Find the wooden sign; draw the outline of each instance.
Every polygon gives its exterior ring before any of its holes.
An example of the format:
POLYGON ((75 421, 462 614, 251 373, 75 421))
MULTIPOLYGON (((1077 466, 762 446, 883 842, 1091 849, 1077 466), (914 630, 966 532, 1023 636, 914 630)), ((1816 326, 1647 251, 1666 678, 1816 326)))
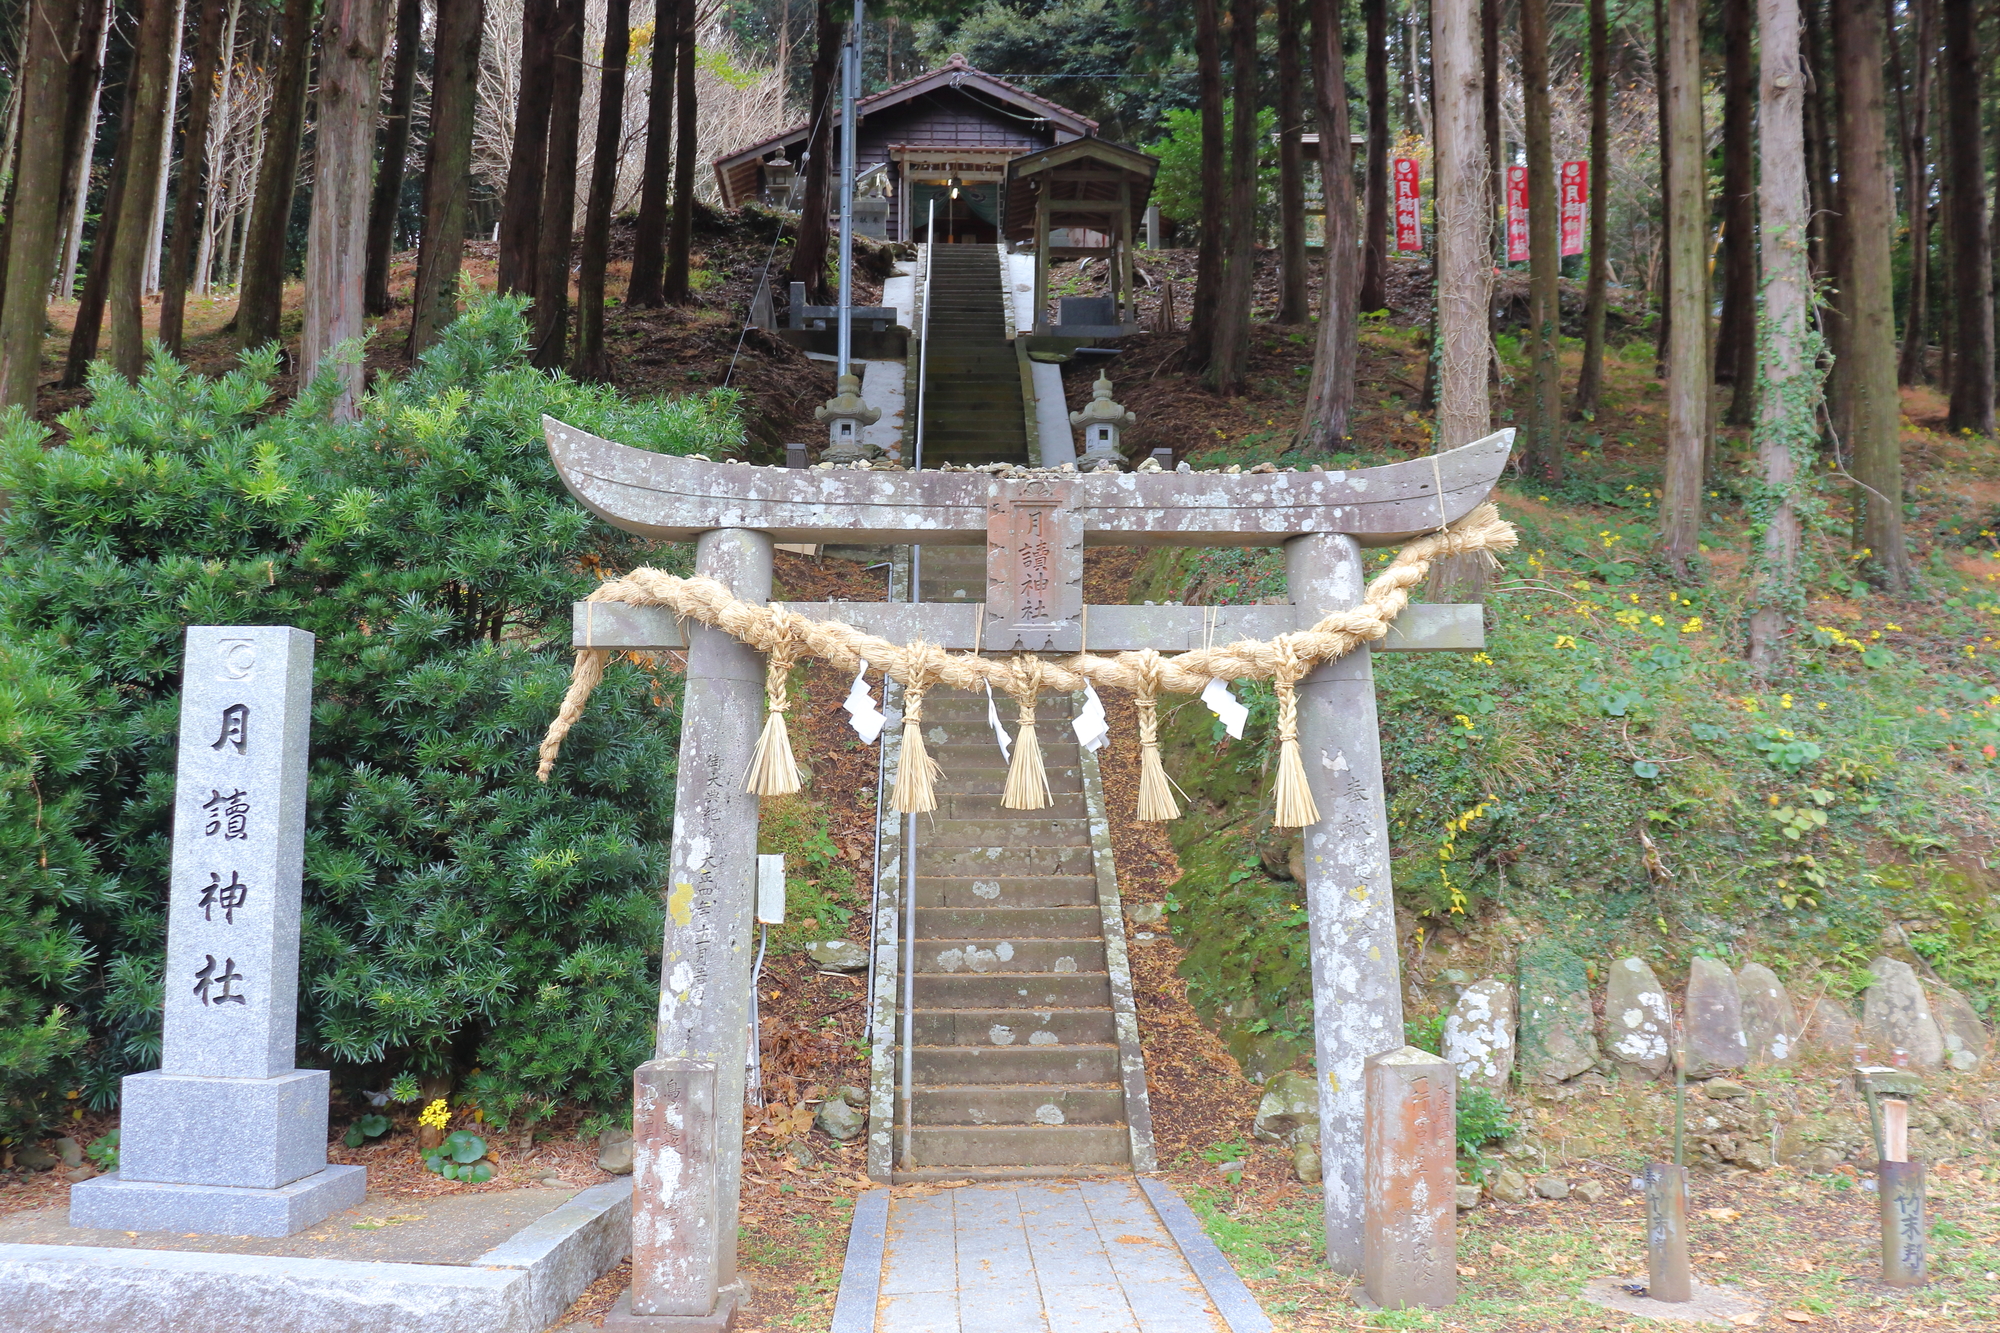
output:
POLYGON ((1585 209, 1589 201, 1589 164, 1584 161, 1568 161, 1561 164, 1559 173, 1560 233, 1559 253, 1563 256, 1579 255, 1584 252, 1585 209))
POLYGON ((1396 158, 1393 165, 1395 212, 1395 247, 1400 252, 1420 252, 1422 248, 1421 228, 1419 219, 1420 199, 1420 165, 1414 158, 1396 158))

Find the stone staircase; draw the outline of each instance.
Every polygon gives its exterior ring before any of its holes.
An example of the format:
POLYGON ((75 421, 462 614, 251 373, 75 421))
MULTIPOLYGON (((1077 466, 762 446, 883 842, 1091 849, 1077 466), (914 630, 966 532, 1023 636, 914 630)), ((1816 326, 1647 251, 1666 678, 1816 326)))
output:
POLYGON ((924 464, 932 468, 944 463, 1029 463, 1022 368, 1009 333, 999 251, 992 245, 933 244, 927 247, 930 270, 924 464))
MULTIPOLYGON (((1132 1169, 1134 1153, 1127 1099, 1128 1063, 1144 1098, 1135 1044, 1122 1058, 1096 860, 1070 698, 1056 695, 1038 703, 1039 736, 1055 805, 1040 811, 1010 811, 1000 805, 1007 769, 988 723, 986 696, 939 690, 924 705, 925 742, 944 772, 936 815, 917 820, 912 1164, 902 1162, 903 1124, 896 1127, 897 1179, 1031 1176, 1132 1169)), ((983 547, 928 547, 920 552, 920 591, 925 602, 984 599, 983 547)), ((999 714, 1012 735, 1015 705, 1003 696, 999 714)), ((1118 926, 1114 887, 1110 924, 1118 926)))

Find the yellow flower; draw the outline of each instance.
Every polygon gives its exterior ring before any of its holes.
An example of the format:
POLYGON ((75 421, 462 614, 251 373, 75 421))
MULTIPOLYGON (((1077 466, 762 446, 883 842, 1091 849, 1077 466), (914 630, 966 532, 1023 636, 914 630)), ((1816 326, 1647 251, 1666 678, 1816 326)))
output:
POLYGON ((1782 709, 1792 709, 1794 701, 1793 696, 1789 693, 1781 694, 1780 705, 1782 709))
POLYGON ((1739 702, 1745 711, 1749 713, 1755 713, 1759 711, 1759 705, 1757 700, 1753 697, 1746 696, 1741 698, 1739 702))
POLYGON ((1575 638, 1569 635, 1556 635, 1553 646, 1559 649, 1565 648, 1574 649, 1577 645, 1575 638))
POLYGON ((1649 617, 1651 623, 1657 626, 1664 626, 1665 622, 1662 616, 1655 614, 1649 617))
POLYGON ((1892 632, 1902 632, 1902 626, 1893 623, 1885 624, 1885 630, 1892 632))
POLYGON ((450 1120, 450 1115, 446 1100, 441 1097, 429 1103, 420 1114, 419 1119, 420 1126, 442 1130, 448 1127, 450 1120))
POLYGON ((1494 660, 1486 653, 1482 651, 1472 655, 1471 660, 1476 663, 1487 665, 1495 665, 1494 660))
POLYGON ((1703 626, 1700 616, 1692 616, 1679 628, 1683 634, 1701 632, 1703 626))

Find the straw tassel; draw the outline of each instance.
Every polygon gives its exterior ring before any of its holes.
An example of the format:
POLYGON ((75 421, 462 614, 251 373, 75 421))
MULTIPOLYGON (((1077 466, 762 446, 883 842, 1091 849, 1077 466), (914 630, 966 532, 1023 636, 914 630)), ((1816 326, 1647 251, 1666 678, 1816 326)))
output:
MULTIPOLYGON (((796 642, 786 633, 768 654, 766 686, 767 718, 752 754, 744 790, 761 797, 788 795, 801 790, 801 780, 789 737, 786 715, 789 709, 788 678, 798 654, 796 642)), ((781 610, 779 625, 782 634, 784 628, 781 610)))
MULTIPOLYGON (((1019 698, 1019 727, 1002 798, 1003 808, 1018 810, 1044 809, 1053 804, 1036 728, 1035 697, 1031 694, 1019 698)), ((1032 676, 1039 681, 1039 670, 1032 676)))
POLYGON ((1158 654, 1150 650, 1144 650, 1139 668, 1142 681, 1133 694, 1140 734, 1141 769, 1135 818, 1141 821, 1158 822, 1178 818, 1182 811, 1174 796, 1173 784, 1166 774, 1160 757, 1158 739, 1157 695, 1162 669, 1158 654))
POLYGON ((921 714, 925 685, 913 679, 905 687, 905 717, 896 777, 892 791, 892 809, 899 814, 927 813, 936 810, 935 784, 942 771, 927 753, 921 730, 921 714))
POLYGON ((1296 659, 1281 638, 1278 643, 1284 661, 1274 679, 1274 689, 1278 703, 1279 758, 1275 787, 1275 827, 1301 828, 1317 823, 1320 817, 1310 791, 1297 738, 1297 700, 1294 686, 1298 676, 1296 659))

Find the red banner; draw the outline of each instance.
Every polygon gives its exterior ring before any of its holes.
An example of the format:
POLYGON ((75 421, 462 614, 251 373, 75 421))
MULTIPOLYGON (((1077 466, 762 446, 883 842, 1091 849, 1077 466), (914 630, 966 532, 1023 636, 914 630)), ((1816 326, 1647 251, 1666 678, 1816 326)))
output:
POLYGON ((1419 208, 1420 202, 1420 165, 1414 158, 1395 158, 1393 164, 1395 215, 1395 248, 1400 252, 1422 252, 1422 243, 1419 208))
POLYGON ((1581 255, 1586 247, 1584 239, 1586 207, 1589 202, 1589 163, 1582 161, 1568 161, 1561 164, 1559 180, 1560 220, 1560 256, 1581 255))
POLYGON ((1524 166, 1508 166, 1506 174, 1506 229, 1508 262, 1524 262, 1530 259, 1528 169, 1524 166))

